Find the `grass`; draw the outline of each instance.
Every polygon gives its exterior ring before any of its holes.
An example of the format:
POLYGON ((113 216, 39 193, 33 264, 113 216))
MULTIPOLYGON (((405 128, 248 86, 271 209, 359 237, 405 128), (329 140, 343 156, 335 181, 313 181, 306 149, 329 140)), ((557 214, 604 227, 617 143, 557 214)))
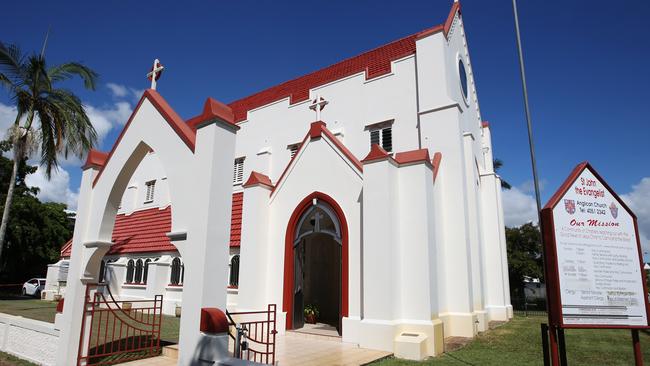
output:
MULTIPOLYGON (((516 316, 512 321, 486 333, 480 335, 468 345, 460 349, 423 362, 413 362, 389 358, 377 362, 372 366, 405 366, 428 365, 436 366, 483 365, 496 365, 500 366, 517 365, 542 365, 540 323, 546 322, 546 318, 541 316, 516 316)), ((569 365, 573 366, 592 365, 632 365, 633 361, 630 332, 625 330, 565 330, 569 365)), ((21 297, 5 297, 0 298, 0 312, 48 322, 54 322, 56 303, 21 297)), ((164 343, 178 343, 180 318, 164 315, 160 341, 164 343)), ((650 365, 650 332, 644 331, 640 334, 645 363, 650 365)), ((9 355, 0 353, 0 366, 9 365, 32 365, 9 355)))
POLYGON ((19 296, 4 295, 0 297, 0 313, 3 313, 38 320, 51 323, 54 323, 57 303, 52 301, 45 301, 38 299, 19 296))
MULTIPOLYGON (((468 345, 458 350, 421 362, 406 361, 393 358, 385 359, 372 364, 374 366, 401 366, 430 365, 434 366, 485 365, 496 365, 500 366, 517 365, 543 365, 541 346, 540 324, 547 321, 546 317, 537 316, 525 317, 517 316, 512 321, 486 333, 480 335, 468 345)), ((629 330, 565 330, 568 364, 572 366, 593 365, 634 365, 632 349, 631 335, 629 330)), ((650 332, 640 332, 641 343, 645 364, 650 364, 650 332)))
POLYGON ((12 355, 2 352, 0 352, 0 366, 35 366, 37 365, 28 361, 24 360, 23 360, 12 355))

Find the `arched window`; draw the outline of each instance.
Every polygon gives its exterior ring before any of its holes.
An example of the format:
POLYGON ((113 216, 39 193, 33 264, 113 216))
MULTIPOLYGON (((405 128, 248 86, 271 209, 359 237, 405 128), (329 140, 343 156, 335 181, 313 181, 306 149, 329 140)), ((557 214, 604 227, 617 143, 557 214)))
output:
POLYGON ((240 255, 234 255, 231 260, 230 267, 229 286, 234 287, 238 287, 239 277, 239 273, 240 255))
POLYGON ((105 281, 106 262, 107 261, 102 260, 100 264, 99 276, 98 281, 100 283, 104 283, 105 281))
POLYGON ((333 237, 337 242, 341 243, 341 233, 339 223, 336 215, 332 209, 328 205, 323 202, 318 202, 317 205, 312 206, 307 210, 303 214, 297 226, 294 244, 299 242, 304 237, 313 233, 324 233, 333 237))
POLYGON ((139 283, 143 282, 142 281, 143 263, 141 259, 138 259, 135 266, 135 275, 134 282, 139 283))
POLYGON ((148 274, 149 264, 151 261, 151 259, 146 259, 144 263, 144 266, 143 281, 142 281, 145 285, 147 282, 148 274))
POLYGON ((181 263, 181 276, 179 285, 180 284, 182 285, 184 282, 184 263, 181 263))
POLYGON ((134 271, 134 261, 131 259, 130 259, 127 264, 126 281, 126 283, 133 283, 134 271))
POLYGON ((182 284, 182 276, 181 274, 182 270, 182 266, 180 258, 176 257, 172 260, 171 269, 170 284, 173 285, 178 285, 182 284))

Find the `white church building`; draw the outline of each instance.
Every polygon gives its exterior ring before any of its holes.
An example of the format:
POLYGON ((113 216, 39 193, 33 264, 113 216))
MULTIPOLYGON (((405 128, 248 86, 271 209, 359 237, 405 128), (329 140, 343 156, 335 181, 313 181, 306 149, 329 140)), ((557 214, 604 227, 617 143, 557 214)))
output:
MULTIPOLYGON (((84 284, 107 281, 113 294, 122 299, 150 298, 162 293, 165 314, 182 311, 179 364, 187 364, 200 337, 197 312, 206 305, 236 311, 265 309, 268 304, 278 304, 278 328, 282 331, 304 327, 304 306, 316 306, 320 312, 319 322, 331 325, 345 341, 370 349, 393 351, 395 337, 404 332, 425 334, 427 355, 441 354, 444 336, 471 337, 487 329, 490 321, 507 321, 513 316, 510 303, 500 177, 494 172, 490 125, 482 119, 459 5, 455 2, 445 23, 227 104, 208 98, 201 114, 184 121, 155 90, 147 89, 110 152, 91 152, 84 166, 74 238, 61 251, 70 261, 61 345, 79 345, 79 322, 74 315, 82 310, 84 284)), ((77 355, 73 346, 72 356, 59 356, 60 365, 77 355)))

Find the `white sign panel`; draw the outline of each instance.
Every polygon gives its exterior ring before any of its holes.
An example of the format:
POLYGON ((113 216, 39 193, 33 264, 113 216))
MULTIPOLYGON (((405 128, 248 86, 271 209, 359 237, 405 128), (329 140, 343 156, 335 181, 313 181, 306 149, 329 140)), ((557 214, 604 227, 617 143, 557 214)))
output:
POLYGON ((580 325, 647 326, 648 324, 636 234, 633 218, 603 184, 592 173, 589 169, 584 169, 553 209, 554 231, 556 243, 557 259, 563 322, 567 325, 580 325))

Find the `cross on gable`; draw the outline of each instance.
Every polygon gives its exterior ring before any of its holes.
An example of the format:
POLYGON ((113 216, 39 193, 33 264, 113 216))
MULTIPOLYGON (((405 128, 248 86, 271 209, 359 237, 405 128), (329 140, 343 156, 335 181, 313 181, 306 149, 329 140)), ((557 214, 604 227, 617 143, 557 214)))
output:
POLYGON ((160 77, 164 68, 164 66, 160 63, 158 59, 155 59, 153 66, 150 72, 146 75, 149 80, 151 80, 151 89, 155 90, 156 88, 156 83, 157 81, 160 77))
POLYGON ((311 102, 311 103, 309 107, 310 109, 315 111, 316 113, 316 121, 320 121, 321 119, 321 112, 324 108, 329 102, 319 95, 311 102))

